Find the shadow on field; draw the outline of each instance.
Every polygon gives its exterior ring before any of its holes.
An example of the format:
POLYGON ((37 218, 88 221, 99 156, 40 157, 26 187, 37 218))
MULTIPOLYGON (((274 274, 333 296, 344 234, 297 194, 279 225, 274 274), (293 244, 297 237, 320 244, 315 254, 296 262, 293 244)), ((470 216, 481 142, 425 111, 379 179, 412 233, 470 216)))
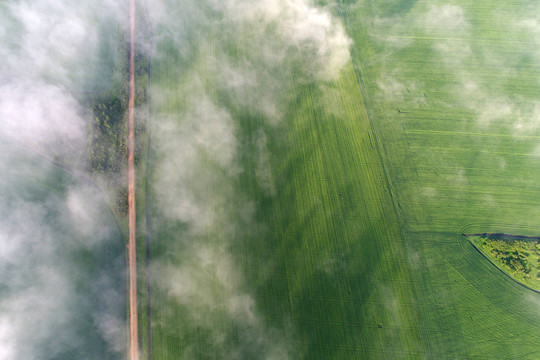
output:
MULTIPOLYGON (((363 352, 357 346, 359 337, 370 339, 366 331, 386 331, 381 324, 368 319, 368 302, 375 298, 374 271, 379 268, 381 255, 377 242, 378 233, 375 229, 379 220, 366 217, 365 207, 369 208, 367 194, 358 194, 358 180, 352 171, 357 164, 345 164, 348 143, 338 143, 340 122, 332 116, 326 116, 320 107, 307 114, 300 114, 296 111, 308 97, 317 97, 317 89, 308 86, 296 92, 302 95, 290 106, 290 113, 285 116, 287 122, 273 128, 264 128, 268 138, 268 148, 273 159, 272 168, 277 190, 275 196, 266 196, 257 183, 254 171, 256 159, 251 139, 262 125, 262 121, 250 116, 241 116, 244 171, 241 186, 256 204, 256 221, 263 224, 264 235, 245 240, 243 260, 248 286, 255 292, 257 308, 270 326, 292 332, 288 337, 294 358, 325 359, 345 357, 363 352), (334 149, 331 153, 325 153, 325 149, 334 149)), ((385 307, 382 303, 375 307, 385 307)))

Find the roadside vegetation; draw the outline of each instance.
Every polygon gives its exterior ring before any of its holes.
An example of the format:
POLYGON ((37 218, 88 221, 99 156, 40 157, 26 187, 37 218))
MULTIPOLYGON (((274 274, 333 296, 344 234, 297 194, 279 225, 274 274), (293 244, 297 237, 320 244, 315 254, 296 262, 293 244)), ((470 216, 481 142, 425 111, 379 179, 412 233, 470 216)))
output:
MULTIPOLYGON (((113 194, 113 200, 111 205, 122 223, 127 215, 127 179, 126 175, 127 161, 127 117, 129 70, 129 43, 125 36, 122 32, 118 32, 114 60, 113 77, 110 88, 99 92, 84 94, 81 101, 91 112, 92 120, 89 124, 86 155, 87 171, 96 178, 106 182, 108 188, 113 194)), ((144 156, 143 152, 145 141, 145 107, 147 95, 147 58, 142 52, 140 48, 136 48, 136 69, 135 73, 137 86, 136 91, 135 105, 142 114, 137 113, 135 161, 138 166, 144 156)))

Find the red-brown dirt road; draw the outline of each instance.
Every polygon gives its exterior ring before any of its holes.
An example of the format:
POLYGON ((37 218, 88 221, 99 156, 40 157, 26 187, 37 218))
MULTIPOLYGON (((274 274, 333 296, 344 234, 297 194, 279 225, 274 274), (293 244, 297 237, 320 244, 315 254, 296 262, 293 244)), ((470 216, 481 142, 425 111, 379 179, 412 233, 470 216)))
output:
POLYGON ((136 246, 136 234, 135 185, 134 145, 134 104, 135 90, 134 65, 135 51, 134 47, 135 39, 135 0, 130 0, 130 55, 129 78, 128 126, 128 219, 129 237, 128 250, 129 272, 129 286, 130 330, 129 360, 138 360, 138 333, 137 310, 136 246))

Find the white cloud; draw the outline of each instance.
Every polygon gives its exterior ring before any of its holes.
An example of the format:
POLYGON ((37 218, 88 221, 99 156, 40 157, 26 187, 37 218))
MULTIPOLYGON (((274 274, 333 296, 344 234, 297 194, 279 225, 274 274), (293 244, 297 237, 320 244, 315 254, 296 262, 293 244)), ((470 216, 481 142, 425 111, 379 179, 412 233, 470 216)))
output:
POLYGON ((219 205, 209 189, 217 186, 225 180, 209 175, 203 164, 212 164, 223 171, 225 176, 236 172, 234 161, 236 154, 236 144, 234 124, 230 115, 226 110, 218 107, 205 95, 196 90, 187 113, 182 114, 181 121, 171 117, 161 118, 154 135, 159 139, 158 150, 162 159, 158 164, 156 170, 156 181, 154 187, 158 201, 164 216, 189 223, 193 231, 201 231, 215 222, 215 213, 219 205))
POLYGON ((60 88, 39 81, 35 83, 10 83, 0 86, 0 130, 3 135, 31 146, 48 147, 62 145, 81 146, 84 139, 84 122, 80 114, 79 106, 72 96, 60 88))
POLYGON ((450 36, 455 36, 457 32, 467 30, 470 26, 467 20, 463 9, 459 6, 455 5, 446 4, 444 5, 432 5, 430 9, 426 14, 424 20, 424 25, 426 30, 432 32, 448 34, 450 36))
MULTIPOLYGON (((113 227, 103 210, 102 199, 80 179, 51 164, 51 160, 75 159, 74 166, 85 168, 81 162, 85 147, 88 110, 84 110, 73 91, 83 91, 96 74, 102 60, 98 48, 102 41, 112 42, 99 36, 106 27, 118 28, 119 5, 114 1, 63 2, 54 0, 20 1, 3 1, 0 5, 0 125, 1 146, 0 165, 3 174, 0 184, 0 359, 55 358, 81 350, 89 360, 103 358, 105 336, 112 336, 117 325, 115 336, 108 338, 112 343, 125 344, 122 301, 104 301, 102 293, 123 291, 117 281, 124 273, 111 252, 109 268, 91 268, 92 261, 102 260, 108 247, 113 227), (91 325, 92 317, 106 308, 117 322, 106 329, 98 323, 91 325), (109 276, 111 282, 105 283, 100 280, 103 271, 109 276)), ((120 357, 123 350, 117 348, 111 351, 120 357)))
POLYGON ((156 226, 175 229, 168 240, 167 255, 153 260, 151 273, 155 275, 156 291, 167 299, 168 305, 161 307, 160 312, 167 315, 167 321, 159 324, 172 333, 203 328, 212 349, 200 349, 188 345, 183 353, 186 358, 196 357, 207 351, 219 352, 222 358, 247 358, 286 359, 295 353, 286 340, 295 334, 294 328, 277 329, 268 325, 259 310, 256 298, 246 285, 242 268, 231 249, 241 236, 249 232, 251 241, 258 241, 265 229, 255 220, 256 208, 236 186, 243 171, 254 172, 258 184, 269 197, 277 191, 271 170, 272 159, 264 129, 268 126, 279 126, 285 106, 290 100, 289 78, 294 75, 301 82, 335 79, 344 65, 350 60, 348 39, 340 22, 326 9, 317 8, 302 0, 285 1, 269 0, 263 2, 253 1, 210 1, 187 7, 199 7, 187 21, 192 25, 197 24, 198 34, 185 29, 177 20, 185 17, 167 3, 157 10, 154 27, 160 30, 155 38, 158 60, 163 54, 159 52, 168 44, 187 45, 177 54, 189 64, 177 73, 182 85, 151 90, 155 100, 153 142, 156 146, 154 182, 156 226), (239 127, 252 120, 256 126, 250 136, 243 137, 239 127), (231 344, 231 328, 223 324, 233 324, 243 339, 239 343, 231 344), (206 5, 222 16, 220 21, 209 22, 206 5), (242 169, 241 156, 249 156, 253 161, 254 168, 242 169), (188 320, 174 326, 168 322, 180 313, 188 320), (241 154, 244 145, 253 150, 253 154, 241 154), (173 38, 169 30, 169 22, 179 35, 173 38), (171 107, 178 99, 182 99, 181 106, 171 107))

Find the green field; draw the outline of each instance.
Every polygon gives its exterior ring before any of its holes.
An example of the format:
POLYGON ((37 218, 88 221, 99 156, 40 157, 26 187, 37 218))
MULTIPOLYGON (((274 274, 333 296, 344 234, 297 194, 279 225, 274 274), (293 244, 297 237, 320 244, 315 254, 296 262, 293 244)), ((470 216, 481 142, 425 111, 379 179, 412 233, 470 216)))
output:
MULTIPOLYGON (((267 18, 227 19, 228 13, 202 4, 180 11, 171 4, 164 4, 170 17, 182 19, 187 25, 154 18, 155 35, 149 91, 152 139, 148 204, 151 215, 151 246, 152 354, 154 359, 249 359, 253 358, 358 359, 440 359, 473 358, 478 359, 537 358, 540 329, 539 296, 506 277, 464 238, 461 233, 499 232, 537 236, 539 153, 539 104, 535 97, 540 91, 535 12, 539 7, 532 1, 503 2, 494 0, 441 2, 404 0, 381 4, 371 1, 319 2, 342 21, 352 42, 351 57, 337 76, 328 78, 312 55, 309 41, 304 47, 291 44, 276 19, 261 25, 267 18), (279 49, 285 49, 286 58, 279 58, 279 49), (181 41, 169 34, 182 32, 181 41)), ((141 332, 143 354, 148 354, 145 281, 141 279, 141 332)), ((145 242, 139 241, 140 265, 145 261, 145 242)))
POLYGON ((399 205, 399 212, 406 243, 415 259, 413 283, 417 306, 421 311, 421 327, 425 340, 425 353, 427 358, 537 358, 535 340, 539 333, 537 295, 509 280, 484 258, 461 236, 462 232, 499 232, 536 236, 538 208, 536 202, 539 186, 536 180, 540 170, 536 151, 539 139, 536 124, 538 120, 536 95, 539 89, 537 55, 532 49, 536 41, 530 17, 537 5, 527 1, 507 3, 499 1, 453 2, 418 2, 402 1, 399 6, 387 6, 366 2, 345 7, 344 14, 349 32, 355 39, 353 59, 363 78, 364 89, 375 132, 379 137, 384 161, 388 169, 393 192, 399 205))

